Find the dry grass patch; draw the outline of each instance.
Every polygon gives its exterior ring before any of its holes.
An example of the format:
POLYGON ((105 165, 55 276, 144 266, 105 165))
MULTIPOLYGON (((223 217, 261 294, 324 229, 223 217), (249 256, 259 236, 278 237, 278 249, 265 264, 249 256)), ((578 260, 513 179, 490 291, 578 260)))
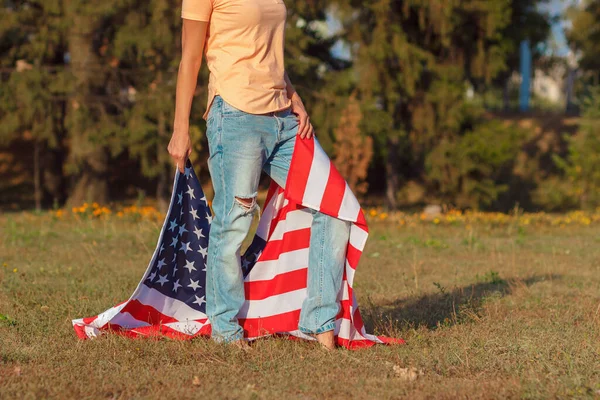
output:
POLYGON ((406 346, 382 346, 355 352, 341 350, 329 355, 310 343, 273 338, 257 341, 250 355, 204 339, 189 341, 127 339, 114 335, 91 341, 77 341, 69 320, 93 315, 129 297, 150 259, 160 228, 160 222, 123 220, 115 218, 69 221, 47 215, 9 214, 0 217, 0 398, 95 398, 118 399, 143 398, 264 398, 283 397, 307 399, 334 398, 538 398, 559 397, 594 398, 600 396, 600 230, 597 226, 535 227, 519 230, 482 224, 473 227, 424 225, 408 227, 385 221, 371 223, 371 235, 355 280, 360 305, 370 332, 406 338, 406 346), (403 371, 413 368, 417 376, 407 377, 403 371))

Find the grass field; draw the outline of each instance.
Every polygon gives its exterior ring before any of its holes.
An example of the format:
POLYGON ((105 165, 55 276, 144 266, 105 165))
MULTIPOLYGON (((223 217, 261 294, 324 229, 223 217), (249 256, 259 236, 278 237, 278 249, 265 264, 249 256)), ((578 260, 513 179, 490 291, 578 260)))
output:
POLYGON ((89 341, 77 340, 70 319, 93 315, 129 297, 145 269, 153 251, 162 221, 152 218, 134 219, 122 217, 79 218, 42 214, 21 213, 0 215, 0 398, 119 399, 273 398, 277 397, 309 399, 336 398, 600 398, 600 223, 521 223, 523 219, 482 218, 473 222, 440 223, 389 217, 374 212, 370 219, 371 235, 354 282, 361 310, 371 332, 405 338, 407 345, 382 346, 356 351, 339 350, 329 355, 311 343, 275 339, 259 340, 249 355, 202 338, 187 342, 124 339, 115 335, 89 341), (417 373, 407 377, 402 368, 413 368, 417 373))

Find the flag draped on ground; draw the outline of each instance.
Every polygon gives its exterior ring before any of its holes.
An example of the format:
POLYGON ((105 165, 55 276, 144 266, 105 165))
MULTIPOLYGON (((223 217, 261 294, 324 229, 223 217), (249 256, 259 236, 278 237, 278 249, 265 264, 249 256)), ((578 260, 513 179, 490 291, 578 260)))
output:
MULTIPOLYGON (((238 316, 246 338, 252 339, 275 334, 314 340, 298 330, 299 314, 306 292, 309 243, 312 215, 306 208, 311 208, 351 222, 342 287, 338 295, 342 307, 336 319, 335 334, 339 345, 349 348, 367 347, 377 343, 404 343, 401 339, 387 338, 366 333, 353 290, 355 271, 368 235, 367 225, 357 199, 316 140, 297 140, 285 188, 279 187, 275 182, 271 183, 255 235, 251 244, 241 257, 246 300, 238 316)), ((76 334, 82 339, 95 337, 107 331, 129 336, 163 336, 180 339, 211 335, 211 326, 205 312, 206 299, 205 287, 208 234, 212 218, 210 209, 189 158, 183 174, 176 170, 170 205, 163 224, 154 253, 143 277, 129 299, 96 316, 72 321, 76 334)))

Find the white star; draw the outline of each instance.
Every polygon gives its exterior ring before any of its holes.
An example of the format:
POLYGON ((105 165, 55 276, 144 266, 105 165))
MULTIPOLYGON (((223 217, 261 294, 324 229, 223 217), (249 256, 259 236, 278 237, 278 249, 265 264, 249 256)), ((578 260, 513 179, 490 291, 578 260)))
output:
POLYGON ((181 245, 180 250, 183 250, 185 255, 186 253, 187 255, 187 251, 191 251, 192 250, 190 246, 190 242, 182 242, 181 245))
POLYGON ((175 218, 169 223, 171 224, 169 228, 170 231, 174 231, 174 230, 177 226, 176 218, 175 218))
POLYGON ((177 193, 178 199, 178 205, 181 205, 182 204, 183 196, 181 192, 179 193, 177 193))
POLYGON ((205 196, 203 196, 200 200, 204 201, 205 205, 209 205, 208 204, 207 200, 205 196))
POLYGON ((242 262, 244 268, 246 268, 252 263, 246 258, 244 258, 242 262))
POLYGON ((172 244, 169 246, 172 247, 176 248, 176 246, 178 242, 178 237, 176 236, 172 238, 172 244))
POLYGON ((201 254, 202 254, 203 257, 207 257, 207 248, 202 247, 202 245, 198 246, 201 247, 196 251, 199 252, 201 254))
POLYGON ((205 237, 202 232, 203 232, 201 228, 196 227, 194 231, 194 233, 196 234, 198 241, 201 237, 203 238, 205 237))
POLYGON ((183 211, 184 213, 183 206, 180 210, 180 219, 183 215, 183 211))
POLYGON ((200 306, 207 301, 204 300, 205 296, 199 297, 195 295, 196 300, 192 303, 194 304, 198 304, 200 306))
POLYGON ((197 214, 197 210, 194 210, 192 206, 190 212, 193 217, 194 220, 199 218, 197 214))
POLYGON ((195 290, 194 291, 202 287, 197 283, 200 281, 195 281, 190 279, 190 283, 191 282, 187 287, 190 287, 195 290))
POLYGON ((178 271, 177 264, 174 265, 172 276, 173 275, 174 277, 177 271, 178 271))
POLYGON ((191 175, 191 166, 190 168, 186 167, 185 168, 185 176, 189 178, 191 175))
POLYGON ((182 224, 179 228, 179 235, 181 236, 184 232, 188 232, 187 228, 186 230, 185 228, 185 224, 182 224))
POLYGON ((151 281, 155 278, 156 274, 156 271, 154 271, 147 279, 151 281))
POLYGON ((161 288, 165 283, 169 282, 168 281, 166 273, 164 276, 162 275, 159 276, 159 280, 156 282, 161 284, 161 288))
POLYGON ((157 264, 157 268, 159 271, 162 267, 163 266, 167 264, 164 262, 164 258, 158 261, 160 262, 157 264))
POLYGON ((159 255, 161 254, 164 249, 164 243, 161 243, 161 246, 159 251, 159 255))
POLYGON ((186 260, 186 265, 182 268, 184 268, 188 269, 189 273, 192 273, 192 270, 196 270, 195 266, 194 265, 195 261, 192 261, 186 260))
POLYGON ((183 286, 179 284, 179 278, 174 284, 173 291, 176 292, 177 292, 178 288, 183 286))
POLYGON ((175 262, 177 257, 177 253, 175 252, 174 252, 172 261, 170 262, 175 262))
POLYGON ((211 213, 207 212, 206 217, 207 221, 208 219, 209 225, 212 222, 213 218, 210 214, 211 213))
POLYGON ((195 199, 194 190, 188 185, 187 184, 188 188, 188 191, 185 192, 189 195, 191 199, 195 199))

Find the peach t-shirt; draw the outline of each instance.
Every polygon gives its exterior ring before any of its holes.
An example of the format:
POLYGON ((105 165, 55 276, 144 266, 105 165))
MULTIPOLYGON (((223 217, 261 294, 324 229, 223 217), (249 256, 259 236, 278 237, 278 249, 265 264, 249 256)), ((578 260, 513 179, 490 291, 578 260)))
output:
POLYGON ((218 94, 231 105, 247 113, 260 114, 281 110, 289 107, 291 103, 287 96, 284 74, 284 33, 287 10, 283 0, 182 0, 182 18, 209 22, 205 46, 206 63, 209 69, 208 99, 207 108, 203 118, 207 118, 214 96, 218 94))

